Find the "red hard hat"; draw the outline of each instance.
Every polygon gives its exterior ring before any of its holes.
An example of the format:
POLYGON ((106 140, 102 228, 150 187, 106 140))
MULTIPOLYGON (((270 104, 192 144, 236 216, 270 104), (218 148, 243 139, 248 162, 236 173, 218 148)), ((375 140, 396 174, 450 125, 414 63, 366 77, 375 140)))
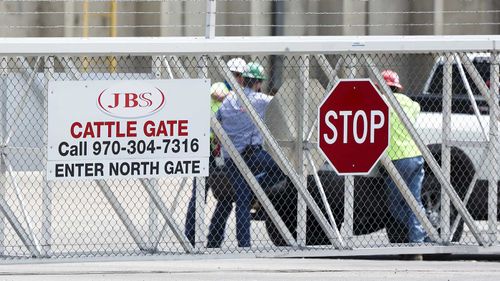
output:
POLYGON ((403 89, 403 87, 400 83, 399 76, 395 71, 389 70, 383 70, 381 73, 388 86, 392 86, 396 87, 400 89, 403 89))

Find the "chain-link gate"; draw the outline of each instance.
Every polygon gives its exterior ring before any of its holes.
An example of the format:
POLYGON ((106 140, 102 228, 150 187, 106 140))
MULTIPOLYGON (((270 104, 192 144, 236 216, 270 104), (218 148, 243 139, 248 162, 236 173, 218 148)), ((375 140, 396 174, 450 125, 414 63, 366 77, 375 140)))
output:
POLYGON ((498 54, 494 51, 495 41, 488 38, 458 38, 455 46, 445 39, 434 38, 432 42, 400 38, 376 38, 350 41, 345 39, 335 48, 335 38, 324 37, 320 43, 317 38, 289 38, 280 42, 273 39, 182 39, 181 44, 173 39, 148 39, 110 44, 106 41, 78 40, 57 44, 50 41, 26 44, 19 40, 1 49, 1 97, 0 116, 2 147, 0 170, 1 188, 0 252, 4 258, 126 256, 200 254, 314 255, 350 255, 370 248, 376 253, 423 249, 428 252, 458 252, 462 249, 496 252, 498 240, 498 178, 499 174, 498 105, 498 54), (210 176, 206 178, 186 178, 82 180, 48 181, 46 177, 47 145, 47 84, 51 81, 139 80, 181 78, 208 78, 220 88, 218 99, 241 112, 231 121, 217 107, 212 107, 210 176), (318 105, 340 78, 370 78, 387 100, 406 128, 394 128, 408 131, 425 159, 421 199, 424 208, 411 193, 388 157, 384 156, 375 172, 367 176, 338 176, 317 149, 318 135, 318 105), (389 211, 388 189, 384 179, 388 174, 393 179, 428 236, 423 243, 408 243, 408 226, 394 218, 389 211), (410 121, 380 73, 386 68, 399 73, 405 94, 420 104, 420 114, 415 122, 410 121), (246 75, 237 74, 227 62, 237 56, 247 61, 246 75), (238 133, 227 127, 231 123, 247 122, 249 135, 237 140, 238 133), (251 64, 260 66, 258 75, 248 71, 251 64), (257 153, 269 154, 274 163, 252 162, 270 159, 257 153), (357 46, 361 51, 350 51, 357 46))

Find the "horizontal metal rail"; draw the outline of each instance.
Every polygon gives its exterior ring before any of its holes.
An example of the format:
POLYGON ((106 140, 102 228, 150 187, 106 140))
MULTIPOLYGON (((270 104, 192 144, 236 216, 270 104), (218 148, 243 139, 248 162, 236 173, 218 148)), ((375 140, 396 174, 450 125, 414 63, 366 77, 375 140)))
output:
POLYGON ((143 55, 150 56, 166 54, 175 55, 197 55, 201 53, 209 55, 262 54, 294 54, 305 53, 309 54, 356 53, 418 53, 439 52, 452 50, 456 51, 485 52, 496 50, 500 42, 500 35, 470 35, 466 36, 308 36, 264 37, 218 37, 209 39, 202 37, 123 37, 107 38, 103 37, 83 38, 0 38, 0 56, 8 56, 21 55, 25 56, 42 55, 143 55))

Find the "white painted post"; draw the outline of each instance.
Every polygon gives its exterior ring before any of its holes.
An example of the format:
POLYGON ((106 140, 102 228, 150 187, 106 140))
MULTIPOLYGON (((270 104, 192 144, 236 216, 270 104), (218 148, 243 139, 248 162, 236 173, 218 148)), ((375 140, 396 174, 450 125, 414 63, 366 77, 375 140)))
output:
MULTIPOLYGON (((443 113, 442 118, 443 129, 442 127, 441 163, 441 167, 444 175, 447 181, 450 181, 451 163, 451 151, 449 143, 451 132, 452 88, 452 64, 454 57, 450 54, 445 55, 445 61, 443 67, 443 91, 442 96, 443 102, 442 109, 443 113)), ((441 203, 440 218, 441 239, 446 242, 449 242, 450 234, 450 201, 448 196, 443 187, 441 189, 441 203)))
MULTIPOLYGON (((198 177, 194 179, 193 183, 196 182, 195 195, 196 199, 195 204, 195 248, 194 246, 195 251, 202 251, 205 249, 206 235, 206 225, 205 221, 206 211, 206 204, 205 200, 206 196, 206 181, 205 177, 198 177)), ((198 78, 204 79, 208 77, 207 61, 208 60, 207 56, 200 56, 198 59, 198 78)))
MULTIPOLYGON (((160 222, 159 218, 160 214, 152 198, 150 196, 148 199, 149 210, 148 208, 148 237, 146 241, 148 247, 151 251, 155 251, 157 246, 156 241, 158 241, 160 234, 160 222)), ((163 74, 162 71, 162 60, 160 56, 152 56, 152 69, 155 79, 162 79, 163 74)), ((151 186, 155 191, 155 192, 159 192, 158 180, 154 178, 149 178, 151 179, 146 179, 151 186)))
POLYGON ((495 117, 500 115, 499 100, 499 70, 500 58, 498 53, 493 53, 491 58, 490 73, 490 96, 493 102, 490 111, 489 149, 488 166, 489 171, 488 174, 488 235, 490 246, 497 242, 498 223, 497 219, 498 215, 498 185, 500 166, 500 148, 499 125, 499 120, 495 117))
MULTIPOLYGON (((296 98, 297 102, 296 106, 296 117, 295 115, 297 125, 295 146, 296 150, 296 165, 295 169, 300 178, 302 186, 307 186, 307 162, 304 161, 306 156, 307 151, 304 150, 304 129, 307 124, 307 120, 306 119, 308 115, 305 107, 308 103, 309 99, 308 95, 309 87, 309 56, 303 55, 297 60, 301 63, 299 72, 300 90, 295 92, 298 96, 296 98)), ((306 246, 307 209, 307 206, 303 197, 301 196, 297 196, 297 240, 299 246, 306 246)))
MULTIPOLYGON (((5 149, 6 143, 5 141, 7 136, 7 105, 8 101, 7 88, 7 77, 8 73, 7 68, 8 57, 2 57, 0 63, 0 106, 0 136, 1 148, 0 153, 3 155, 0 155, 0 197, 4 199, 6 190, 7 178, 7 171, 6 164, 4 160, 5 155, 3 149, 5 149)), ((0 211, 0 255, 5 255, 5 244, 4 246, 5 238, 5 216, 0 211)))
MULTIPOLYGON (((46 169, 44 168, 43 172, 42 193, 42 225, 41 230, 42 238, 40 242, 42 246, 42 256, 51 256, 52 234, 52 216, 53 188, 53 183, 46 179, 46 169)), ((47 145, 48 141, 48 97, 50 94, 48 91, 48 81, 53 80, 54 70, 54 56, 49 56, 45 58, 44 75, 47 83, 45 87, 45 93, 43 102, 44 114, 44 144, 47 145)), ((47 153, 44 153, 43 162, 45 168, 46 167, 47 161, 47 153)), ((35 73, 36 69, 34 69, 35 73)))
MULTIPOLYGON (((351 242, 354 235, 354 203, 354 176, 345 176, 344 187, 344 222, 342 226, 342 236, 345 237, 347 247, 353 248, 351 242)), ((354 55, 349 55, 343 62, 348 64, 347 73, 348 78, 356 78, 357 74, 356 63, 357 65, 357 57, 354 55)))

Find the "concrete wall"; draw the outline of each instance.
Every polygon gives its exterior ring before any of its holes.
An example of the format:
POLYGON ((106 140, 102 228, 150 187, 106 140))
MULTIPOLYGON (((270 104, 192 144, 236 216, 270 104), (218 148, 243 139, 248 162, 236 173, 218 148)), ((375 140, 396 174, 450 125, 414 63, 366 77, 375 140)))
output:
MULTIPOLYGON (((162 25, 160 16, 159 16, 158 12, 161 8, 161 3, 137 2, 135 5, 135 10, 142 13, 135 15, 135 21, 138 25, 142 25, 142 27, 136 27, 133 34, 129 36, 161 36, 161 29, 152 26, 162 25)), ((121 20, 125 20, 122 15, 121 20)))
POLYGON ((344 0, 322 0, 319 2, 318 13, 324 13, 318 15, 318 24, 322 26, 318 28, 318 35, 342 35, 344 31, 341 26, 344 20, 344 18, 341 13, 343 12, 344 8, 343 4, 344 0))
MULTIPOLYGON (((249 25, 251 21, 251 16, 238 14, 242 12, 251 11, 251 2, 229 1, 230 2, 217 3, 217 12, 221 11, 229 14, 222 15, 223 20, 223 24, 228 25, 242 25, 241 27, 235 26, 228 26, 222 27, 217 29, 216 36, 250 36, 250 29, 249 25), (236 13, 229 13, 231 12, 238 12, 236 13)), ((217 19, 222 16, 217 15, 217 19)))
POLYGON ((396 34, 401 35, 407 35, 411 34, 410 26, 406 25, 411 23, 409 15, 410 14, 398 13, 402 11, 411 11, 411 0, 394 1, 388 0, 378 1, 374 3, 369 1, 365 2, 368 5, 367 10, 369 12, 367 16, 367 23, 374 25, 372 26, 368 26, 367 35, 392 35, 396 34))
POLYGON ((0 1, 0 12, 6 13, 0 17, 0 36, 5 37, 10 37, 39 36, 39 29, 33 28, 19 28, 19 26, 39 26, 38 16, 34 15, 22 15, 10 14, 13 13, 22 11, 25 12, 33 12, 38 10, 38 4, 34 2, 26 2, 22 3, 18 2, 8 2, 0 1))
MULTIPOLYGON (((444 26, 445 34, 455 35, 464 34, 497 34, 499 30, 498 25, 490 23, 498 22, 498 13, 455 13, 446 14, 444 18, 445 28, 444 26), (456 23, 456 22, 473 23, 487 23, 485 24, 463 25, 459 26, 453 25, 446 25, 456 23)), ((449 1, 444 1, 444 10, 474 11, 477 10, 483 11, 484 10, 488 11, 497 10, 499 6, 499 1, 495 0, 471 1, 453 1, 457 3, 452 3, 449 1)))
MULTIPOLYGON (((284 1, 284 24, 283 35, 425 35, 434 34, 434 3, 442 1, 444 11, 494 11, 500 9, 500 0, 460 0, 448 1, 444 0, 428 1, 406 0, 372 0, 368 1, 354 0, 321 0, 317 1, 284 1), (421 13, 386 13, 386 12, 416 11, 421 13)), ((118 29, 118 36, 204 36, 206 1, 182 1, 122 2, 118 1, 118 11, 123 12, 136 11, 140 14, 119 14, 118 25, 129 27, 118 29)), ((10 2, 0 1, 0 12, 5 12, 0 19, 0 36, 81 36, 83 20, 83 1, 73 2, 71 9, 75 14, 63 13, 69 2, 10 2), (50 14, 29 14, 19 15, 14 13, 21 12, 47 12, 50 14), (77 27, 70 30, 63 27, 66 23, 77 27), (38 26, 57 26, 57 28, 35 28, 38 26)), ((271 36, 273 28, 272 1, 217 1, 217 23, 216 36, 271 36)), ((448 13, 443 14, 442 34, 497 34, 500 30, 498 23, 500 19, 499 13, 448 13)), ((109 16, 93 14, 89 18, 89 26, 107 26, 110 22, 109 16)), ((110 2, 89 2, 89 11, 110 12, 110 2)), ((89 36, 110 36, 109 28, 89 28, 89 36)))

